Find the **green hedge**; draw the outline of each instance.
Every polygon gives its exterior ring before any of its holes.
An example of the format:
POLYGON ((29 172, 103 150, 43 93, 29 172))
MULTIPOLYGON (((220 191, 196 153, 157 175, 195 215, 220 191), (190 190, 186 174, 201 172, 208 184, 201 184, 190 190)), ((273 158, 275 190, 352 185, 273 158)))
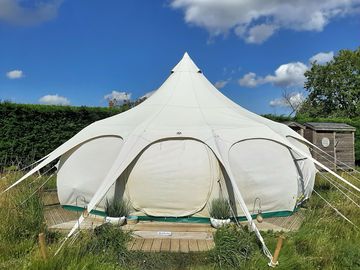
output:
POLYGON ((0 103, 0 167, 14 165, 18 165, 21 167, 41 158, 69 139, 82 129, 93 122, 113 115, 120 112, 125 108, 118 108, 82 107, 60 106, 36 105, 6 103, 0 103))
MULTIPOLYGON (((116 114, 128 109, 128 105, 120 108, 58 106, 18 104, 4 102, 6 103, 0 103, 0 168, 12 165, 20 165, 21 167, 41 158, 66 141, 82 129, 93 122, 116 114)), ((356 135, 356 162, 360 165, 360 117, 349 119, 326 119, 322 118, 314 119, 304 118, 298 117, 294 118, 270 115, 263 115, 266 117, 279 122, 294 120, 300 123, 313 121, 340 122, 347 123, 357 128, 356 135)))

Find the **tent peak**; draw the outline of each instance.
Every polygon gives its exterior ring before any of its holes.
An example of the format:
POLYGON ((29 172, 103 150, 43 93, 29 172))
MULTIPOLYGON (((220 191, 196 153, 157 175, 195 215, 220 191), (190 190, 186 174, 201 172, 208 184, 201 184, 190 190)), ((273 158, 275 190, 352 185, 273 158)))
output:
POLYGON ((194 72, 198 73, 201 72, 200 70, 192 60, 187 52, 185 52, 182 58, 176 66, 172 69, 172 73, 177 72, 194 72))

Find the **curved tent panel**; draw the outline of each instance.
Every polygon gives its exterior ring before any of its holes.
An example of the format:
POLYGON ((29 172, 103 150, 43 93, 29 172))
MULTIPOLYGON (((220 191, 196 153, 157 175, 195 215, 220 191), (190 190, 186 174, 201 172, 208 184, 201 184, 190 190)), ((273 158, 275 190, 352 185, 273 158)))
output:
POLYGON ((243 196, 247 206, 250 211, 259 210, 259 202, 263 212, 272 212, 293 211, 295 207, 298 193, 298 172, 288 148, 280 144, 273 141, 262 139, 253 139, 239 142, 232 146, 229 152, 229 159, 230 165, 238 186, 243 196), (256 202, 256 209, 253 209, 256 202))
POLYGON ((190 139, 179 139, 175 140, 166 140, 154 143, 144 150, 135 161, 127 182, 127 196, 135 209, 151 216, 183 217, 192 215, 202 210, 207 203, 214 183, 219 177, 219 171, 218 162, 215 156, 209 148, 204 144, 198 141, 190 139))
POLYGON ((61 156, 57 176, 57 185, 59 200, 62 205, 67 205, 85 207, 91 199, 105 178, 109 170, 113 164, 116 157, 122 148, 123 142, 122 138, 117 136, 103 136, 91 140, 84 143, 67 152, 61 156))
MULTIPOLYGON (((313 162, 309 159, 300 154, 295 151, 291 150, 301 171, 304 185, 304 199, 308 199, 312 193, 315 181, 315 177, 317 170, 313 162)), ((302 141, 300 141, 294 137, 288 136, 287 138, 290 142, 290 143, 294 145, 310 156, 311 156, 310 150, 309 149, 307 145, 302 141)))

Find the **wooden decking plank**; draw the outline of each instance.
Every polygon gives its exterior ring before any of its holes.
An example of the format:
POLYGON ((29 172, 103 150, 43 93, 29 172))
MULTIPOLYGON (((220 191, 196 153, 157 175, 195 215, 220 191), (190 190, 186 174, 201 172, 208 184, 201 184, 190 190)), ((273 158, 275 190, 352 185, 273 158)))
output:
POLYGON ((154 239, 153 242, 151 249, 152 252, 159 252, 161 248, 162 240, 163 239, 154 239))
POLYGON ((197 245, 197 240, 195 239, 189 239, 189 251, 191 252, 195 252, 199 251, 198 244, 197 245))
POLYGON ((143 244, 142 249, 144 251, 151 251, 151 249, 154 239, 145 239, 143 244))
POLYGON ((172 252, 179 252, 180 248, 180 239, 171 239, 170 250, 172 252))
POLYGON ((208 249, 208 247, 206 243, 207 240, 197 240, 198 247, 199 251, 207 251, 208 249))
POLYGON ((52 208, 50 211, 50 209, 47 211, 46 212, 47 221, 48 219, 51 225, 50 226, 58 224, 55 218, 54 217, 54 213, 53 215, 54 210, 52 208))
POLYGON ((215 246, 215 244, 213 240, 206 240, 206 243, 208 247, 208 250, 210 250, 214 248, 215 246))
POLYGON ((181 247, 179 248, 180 252, 188 253, 189 251, 189 241, 186 239, 180 239, 179 245, 181 247))
POLYGON ((128 250, 132 250, 132 246, 133 246, 135 242, 135 238, 132 238, 127 244, 127 248, 128 250))
POLYGON ((141 250, 142 246, 144 242, 144 239, 139 238, 135 238, 135 242, 132 247, 131 250, 141 250))
POLYGON ((170 246, 171 240, 168 238, 164 238, 166 239, 162 239, 161 248, 160 250, 163 251, 168 251, 166 252, 170 251, 170 246))
POLYGON ((55 224, 59 224, 63 223, 62 219, 60 219, 58 213, 57 214, 57 209, 53 209, 55 210, 51 212, 51 216, 54 221, 55 224))
POLYGON ((50 212, 50 217, 54 225, 55 225, 60 223, 57 219, 55 214, 53 213, 57 210, 50 212))
POLYGON ((56 218, 58 222, 59 223, 63 223, 67 221, 64 216, 61 212, 62 212, 61 209, 57 208, 54 212, 56 218))

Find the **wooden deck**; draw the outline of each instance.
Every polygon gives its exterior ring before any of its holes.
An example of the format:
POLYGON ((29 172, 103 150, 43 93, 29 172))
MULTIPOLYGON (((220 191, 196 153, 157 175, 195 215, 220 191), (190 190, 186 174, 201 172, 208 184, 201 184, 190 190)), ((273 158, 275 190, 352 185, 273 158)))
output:
MULTIPOLYGON (((208 224, 182 223, 141 221, 137 224, 121 226, 121 228, 132 233, 133 239, 128 245, 129 250, 140 250, 148 252, 197 252, 210 250, 214 247, 213 236, 215 229, 208 224)), ((59 231, 66 232, 70 231, 77 221, 81 213, 72 211, 65 210, 58 204, 56 192, 44 195, 45 211, 45 220, 49 229, 59 231)), ((267 218, 261 223, 255 222, 260 231, 295 231, 299 229, 305 217, 303 209, 288 217, 267 218)), ((81 225, 80 229, 93 229, 98 226, 104 224, 104 218, 90 214, 81 225)), ((241 223, 246 225, 246 221, 241 223)))
POLYGON ((131 242, 127 245, 129 250, 141 250, 147 252, 180 252, 184 253, 208 251, 214 247, 214 242, 211 240, 187 239, 181 239, 175 238, 171 239, 167 238, 163 239, 155 238, 133 238, 131 242))
POLYGON ((81 213, 76 213, 78 212, 64 210, 63 208, 58 205, 56 206, 46 206, 45 208, 44 215, 46 223, 49 228, 51 228, 57 225, 69 222, 78 219, 81 213))
POLYGON ((177 223, 167 222, 140 222, 133 225, 126 225, 122 227, 124 230, 131 231, 133 238, 127 247, 131 250, 139 250, 151 252, 182 252, 186 253, 191 252, 207 251, 214 247, 213 234, 216 231, 208 224, 177 223))
MULTIPOLYGON (((288 217, 282 217, 266 218, 262 224, 266 224, 267 223, 273 225, 271 226, 276 226, 284 232, 295 231, 299 230, 299 229, 303 222, 305 218, 305 209, 299 209, 297 212, 292 215, 288 217)), ((261 228, 261 225, 258 226, 261 228)))

